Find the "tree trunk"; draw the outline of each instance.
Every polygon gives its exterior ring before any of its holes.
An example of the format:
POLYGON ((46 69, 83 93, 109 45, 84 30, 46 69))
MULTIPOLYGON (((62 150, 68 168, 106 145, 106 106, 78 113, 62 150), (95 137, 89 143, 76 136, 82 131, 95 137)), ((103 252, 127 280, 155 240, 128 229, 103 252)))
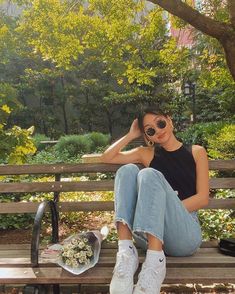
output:
POLYGON ((113 129, 112 120, 112 114, 109 114, 111 113, 107 110, 109 109, 106 109, 106 114, 108 122, 108 129, 110 136, 112 142, 113 129))
POLYGON ((227 38, 221 42, 225 52, 225 56, 228 67, 232 76, 235 82, 235 36, 232 37, 234 38, 227 38))
POLYGON ((64 129, 66 136, 68 133, 68 123, 66 109, 66 103, 67 101, 65 91, 64 78, 65 77, 61 76, 61 82, 63 90, 63 98, 62 98, 63 100, 61 104, 62 109, 63 113, 64 123, 64 129))
POLYGON ((235 82, 235 0, 228 0, 228 10, 230 17, 231 24, 228 23, 220 22, 202 14, 198 11, 192 7, 180 0, 148 0, 151 2, 158 5, 170 13, 180 18, 188 23, 201 32, 210 36, 217 39, 222 45, 224 49, 226 61, 231 74, 235 82))

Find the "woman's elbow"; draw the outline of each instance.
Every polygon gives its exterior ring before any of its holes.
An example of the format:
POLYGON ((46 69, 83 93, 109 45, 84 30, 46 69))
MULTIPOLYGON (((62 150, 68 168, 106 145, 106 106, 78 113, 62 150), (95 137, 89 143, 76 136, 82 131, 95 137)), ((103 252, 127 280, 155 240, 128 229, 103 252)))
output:
POLYGON ((100 158, 101 162, 106 163, 110 163, 111 161, 110 156, 109 156, 104 152, 101 156, 100 158))
POLYGON ((202 199, 202 203, 203 207, 204 207, 208 206, 210 201, 209 198, 209 192, 207 195, 203 195, 202 199))

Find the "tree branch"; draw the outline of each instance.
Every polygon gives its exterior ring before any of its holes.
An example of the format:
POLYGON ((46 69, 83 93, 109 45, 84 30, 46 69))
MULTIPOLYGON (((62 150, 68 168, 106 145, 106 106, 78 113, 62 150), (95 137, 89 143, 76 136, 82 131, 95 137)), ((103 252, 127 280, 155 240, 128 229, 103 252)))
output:
MULTIPOLYGON (((166 10, 170 13, 182 19, 200 31, 206 34, 219 40, 223 39, 223 37, 230 28, 231 30, 231 26, 221 22, 212 19, 202 14, 198 11, 180 0, 147 0, 155 4, 157 4, 161 7, 166 10)), ((232 12, 235 5, 234 0, 230 0, 232 12)))
POLYGON ((228 5, 226 6, 228 6, 228 10, 230 15, 230 19, 232 27, 235 29, 235 1, 233 0, 226 0, 228 1, 228 5))

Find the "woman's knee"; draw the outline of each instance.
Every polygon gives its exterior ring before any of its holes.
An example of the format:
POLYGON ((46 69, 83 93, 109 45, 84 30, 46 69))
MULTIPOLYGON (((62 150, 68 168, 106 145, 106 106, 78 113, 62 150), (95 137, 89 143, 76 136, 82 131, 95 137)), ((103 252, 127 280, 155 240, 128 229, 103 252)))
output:
POLYGON ((145 180, 143 181, 149 181, 151 183, 154 178, 154 182, 157 179, 161 180, 162 176, 162 173, 159 171, 150 167, 146 167, 148 168, 143 168, 140 172, 139 170, 138 177, 138 182, 145 180))
POLYGON ((137 177, 138 173, 139 173, 139 169, 137 165, 131 163, 129 164, 124 165, 117 170, 116 174, 116 178, 124 177, 125 178, 129 179, 131 177, 137 177))

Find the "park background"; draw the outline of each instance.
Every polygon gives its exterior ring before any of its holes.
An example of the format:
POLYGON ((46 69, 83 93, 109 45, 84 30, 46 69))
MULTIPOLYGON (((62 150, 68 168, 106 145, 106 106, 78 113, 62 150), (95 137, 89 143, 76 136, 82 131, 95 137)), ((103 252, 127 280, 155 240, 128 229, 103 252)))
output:
MULTIPOLYGON (((210 37, 214 32, 206 34, 167 12, 163 8, 148 1, 120 0, 65 1, 53 0, 17 1, 0 1, 0 160, 0 164, 20 164, 69 163, 81 162, 83 154, 100 153, 112 142, 127 132, 132 121, 144 106, 156 104, 170 113, 173 119, 177 137, 189 144, 201 144, 206 148, 210 159, 233 159, 235 147, 235 128, 234 121, 235 107, 234 58, 229 55, 223 39, 210 37)), ((235 39, 234 19, 235 7, 229 6, 232 1, 202 0, 200 1, 181 1, 193 9, 227 30, 228 38, 235 39)), ((72 213, 59 215, 62 224, 60 235, 65 236, 77 230, 97 228, 104 224, 110 224, 109 241, 117 240, 115 230, 112 226, 112 214, 98 213, 72 213)), ((204 241, 233 236, 235 223, 234 216, 230 210, 208 210, 200 213, 204 241)), ((34 216, 24 215, 5 215, 0 217, 1 242, 9 242, 17 238, 22 242, 28 241, 34 216)), ((113 200, 113 193, 107 192, 80 193, 60 194, 70 201, 88 200, 113 200)), ((51 199, 54 195, 36 193, 35 195, 21 194, 17 195, 7 194, 1 195, 0 201, 40 201, 44 199, 51 199)), ((219 190, 216 197, 235 197, 233 191, 219 190)), ((45 222, 45 243, 49 240, 50 231, 45 222)), ((1 177, 2 181, 15 181, 16 177, 1 177)), ((105 175, 97 174, 97 181, 105 175)), ((40 181, 50 180, 49 176, 40 181)), ((29 177, 25 181, 33 180, 29 177)), ((86 180, 83 176, 80 180, 86 180)))

